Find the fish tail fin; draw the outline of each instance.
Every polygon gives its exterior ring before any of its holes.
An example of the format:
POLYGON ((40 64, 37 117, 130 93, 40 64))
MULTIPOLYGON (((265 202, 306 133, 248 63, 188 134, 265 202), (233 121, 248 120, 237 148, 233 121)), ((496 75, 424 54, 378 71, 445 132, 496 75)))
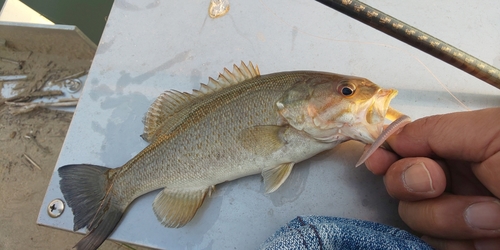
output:
POLYGON ((112 177, 109 176, 109 168, 93 165, 82 164, 80 165, 67 165, 58 169, 59 176, 61 177, 60 184, 60 188, 67 203, 72 210, 74 217, 74 232, 86 226, 89 232, 83 239, 79 241, 75 247, 78 249, 97 249, 107 238, 111 234, 123 215, 127 204, 123 205, 116 201, 115 197, 109 196, 112 186, 112 177))

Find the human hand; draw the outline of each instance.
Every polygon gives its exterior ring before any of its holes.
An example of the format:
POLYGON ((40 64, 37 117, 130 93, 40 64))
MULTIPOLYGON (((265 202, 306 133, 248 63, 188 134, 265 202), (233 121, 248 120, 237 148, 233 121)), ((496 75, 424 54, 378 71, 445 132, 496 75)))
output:
POLYGON ((384 175, 384 182, 388 192, 391 196, 400 200, 399 213, 404 222, 411 228, 424 236, 421 238, 437 249, 500 249, 500 107, 483 110, 448 114, 428 117, 417 120, 407 125, 400 131, 391 136, 387 141, 394 153, 380 148, 364 163, 373 174, 384 175))

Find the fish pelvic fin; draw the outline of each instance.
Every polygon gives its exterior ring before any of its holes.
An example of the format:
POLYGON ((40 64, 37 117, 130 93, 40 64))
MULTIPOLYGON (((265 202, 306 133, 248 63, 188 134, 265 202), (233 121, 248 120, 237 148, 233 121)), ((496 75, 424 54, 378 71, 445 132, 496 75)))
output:
POLYGON ((194 216, 199 208, 202 204, 208 193, 209 196, 214 188, 212 185, 211 187, 195 190, 170 190, 167 188, 164 189, 158 194, 153 203, 153 209, 158 219, 164 226, 172 228, 178 228, 183 226, 189 222, 194 216))
POLYGON ((123 216, 126 205, 122 206, 109 194, 112 188, 111 179, 109 176, 109 168, 93 165, 82 164, 80 165, 67 165, 58 169, 59 176, 61 177, 60 183, 60 187, 64 197, 69 207, 71 207, 74 217, 74 226, 73 230, 77 231, 85 226, 90 232, 79 242, 75 245, 76 249, 96 249, 107 239, 123 216))
POLYGON ((279 165, 276 167, 271 168, 263 170, 262 174, 264 181, 265 187, 265 191, 266 193, 270 193, 275 191, 281 186, 291 173, 294 164, 295 163, 291 162, 290 163, 286 163, 279 165))

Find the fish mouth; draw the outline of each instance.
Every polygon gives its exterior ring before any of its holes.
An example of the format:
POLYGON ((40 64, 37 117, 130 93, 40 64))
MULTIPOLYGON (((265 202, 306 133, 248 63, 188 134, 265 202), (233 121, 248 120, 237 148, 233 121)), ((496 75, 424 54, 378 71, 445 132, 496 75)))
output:
POLYGON ((384 123, 387 113, 390 108, 390 103, 393 98, 397 95, 398 91, 394 89, 380 89, 372 98, 372 104, 369 106, 365 116, 365 120, 366 136, 361 136, 363 137, 358 139, 363 142, 369 144, 373 143, 378 136, 382 133, 384 123))
MULTIPOLYGON (((353 102, 339 113, 337 113, 338 109, 333 108, 333 112, 326 112, 329 111, 318 112, 317 108, 313 105, 307 105, 305 118, 308 118, 301 124, 291 124, 295 129, 304 131, 311 136, 316 139, 323 142, 330 142, 352 140, 356 140, 367 144, 371 144, 379 137, 383 130, 384 123, 389 111, 393 110, 389 105, 391 100, 397 95, 397 91, 393 89, 379 89, 374 94, 363 100, 353 102)), ((390 114, 395 112, 389 112, 390 114)))

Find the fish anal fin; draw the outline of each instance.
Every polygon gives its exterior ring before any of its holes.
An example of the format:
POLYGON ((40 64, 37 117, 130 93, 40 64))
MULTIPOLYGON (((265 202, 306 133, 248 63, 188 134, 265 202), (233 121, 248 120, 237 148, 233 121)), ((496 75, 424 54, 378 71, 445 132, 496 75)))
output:
POLYGON ((295 163, 291 162, 289 163, 285 163, 272 168, 266 169, 263 170, 262 175, 264 180, 265 188, 265 192, 268 193, 274 192, 276 190, 281 186, 291 173, 294 164, 295 163))
POLYGON ((268 155, 276 151, 282 147, 287 143, 283 138, 283 134, 287 127, 280 126, 266 125, 261 126, 255 126, 245 129, 241 131, 238 138, 242 146, 247 150, 255 154, 262 155, 268 155))
POLYGON ((178 228, 183 226, 189 222, 194 216, 199 208, 202 204, 207 194, 209 195, 213 189, 214 186, 197 190, 171 190, 167 188, 164 189, 158 194, 153 203, 153 209, 159 221, 165 226, 171 228, 178 228))

